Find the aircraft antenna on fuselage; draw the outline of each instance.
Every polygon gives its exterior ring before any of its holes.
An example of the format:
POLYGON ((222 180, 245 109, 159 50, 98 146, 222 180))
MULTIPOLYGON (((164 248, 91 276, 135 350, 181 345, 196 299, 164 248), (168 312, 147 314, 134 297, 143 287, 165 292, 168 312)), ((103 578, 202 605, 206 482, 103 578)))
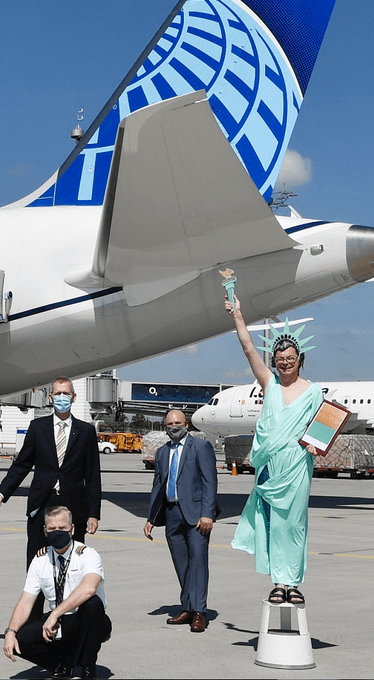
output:
POLYGON ((273 193, 268 205, 269 205, 273 212, 275 212, 279 209, 289 207, 288 200, 291 198, 297 197, 297 194, 290 190, 284 187, 282 191, 274 192, 273 193))
POLYGON ((80 125, 80 123, 83 119, 84 118, 83 113, 84 109, 82 108, 78 110, 77 115, 77 123, 76 127, 72 130, 70 135, 73 140, 74 138, 77 144, 83 136, 84 135, 84 131, 80 125))

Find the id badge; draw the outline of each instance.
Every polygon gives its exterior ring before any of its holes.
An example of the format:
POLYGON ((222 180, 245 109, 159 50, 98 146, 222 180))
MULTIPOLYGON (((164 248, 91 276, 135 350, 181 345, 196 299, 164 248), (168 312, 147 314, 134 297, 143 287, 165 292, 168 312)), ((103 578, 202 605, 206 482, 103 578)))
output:
POLYGON ((56 626, 57 631, 54 637, 54 640, 61 639, 62 639, 62 628, 60 623, 57 623, 56 626))

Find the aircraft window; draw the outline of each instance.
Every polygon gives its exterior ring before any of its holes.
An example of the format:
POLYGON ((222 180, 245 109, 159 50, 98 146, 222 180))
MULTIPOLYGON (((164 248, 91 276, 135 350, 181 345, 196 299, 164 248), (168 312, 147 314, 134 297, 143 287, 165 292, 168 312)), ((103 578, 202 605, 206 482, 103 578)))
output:
POLYGON ((217 398, 215 398, 213 404, 213 405, 217 405, 219 403, 219 399, 217 398))
POLYGON ((369 405, 371 403, 371 399, 368 399, 367 402, 369 405))
POLYGON ((356 399, 353 399, 352 402, 353 403, 355 404, 356 403, 356 399))
POLYGON ((348 403, 348 399, 344 399, 344 404, 347 404, 348 403))
POLYGON ((214 402, 213 398, 209 400, 211 401, 208 402, 208 405, 213 405, 213 400, 214 402))
POLYGON ((360 399, 360 404, 363 404, 364 400, 362 399, 360 399))

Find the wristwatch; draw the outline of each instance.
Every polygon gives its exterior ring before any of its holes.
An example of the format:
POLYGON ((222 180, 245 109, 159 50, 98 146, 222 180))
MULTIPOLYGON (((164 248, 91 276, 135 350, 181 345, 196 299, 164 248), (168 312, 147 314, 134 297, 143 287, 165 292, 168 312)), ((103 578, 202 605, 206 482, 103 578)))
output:
POLYGON ((17 634, 17 631, 13 628, 7 627, 4 632, 4 637, 8 632, 12 632, 16 634, 17 634))

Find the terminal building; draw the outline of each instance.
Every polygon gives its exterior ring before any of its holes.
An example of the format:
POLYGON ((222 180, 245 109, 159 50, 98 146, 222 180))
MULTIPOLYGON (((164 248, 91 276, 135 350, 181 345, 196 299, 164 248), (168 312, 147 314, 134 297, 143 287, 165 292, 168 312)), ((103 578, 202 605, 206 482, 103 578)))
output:
MULTIPOLYGON (((167 412, 173 408, 180 409, 189 417, 198 408, 209 401, 219 391, 232 385, 220 384, 206 385, 133 382, 123 381, 117 378, 115 370, 98 375, 74 380, 74 386, 77 397, 76 401, 72 406, 72 413, 76 418, 95 424, 98 429, 107 426, 113 429, 131 429, 131 422, 125 414, 141 414, 152 420, 162 420, 167 412)), ((16 452, 20 450, 29 424, 32 419, 50 414, 53 410, 48 405, 49 388, 35 390, 3 399, 0 405, 1 412, 0 451, 16 452)))

